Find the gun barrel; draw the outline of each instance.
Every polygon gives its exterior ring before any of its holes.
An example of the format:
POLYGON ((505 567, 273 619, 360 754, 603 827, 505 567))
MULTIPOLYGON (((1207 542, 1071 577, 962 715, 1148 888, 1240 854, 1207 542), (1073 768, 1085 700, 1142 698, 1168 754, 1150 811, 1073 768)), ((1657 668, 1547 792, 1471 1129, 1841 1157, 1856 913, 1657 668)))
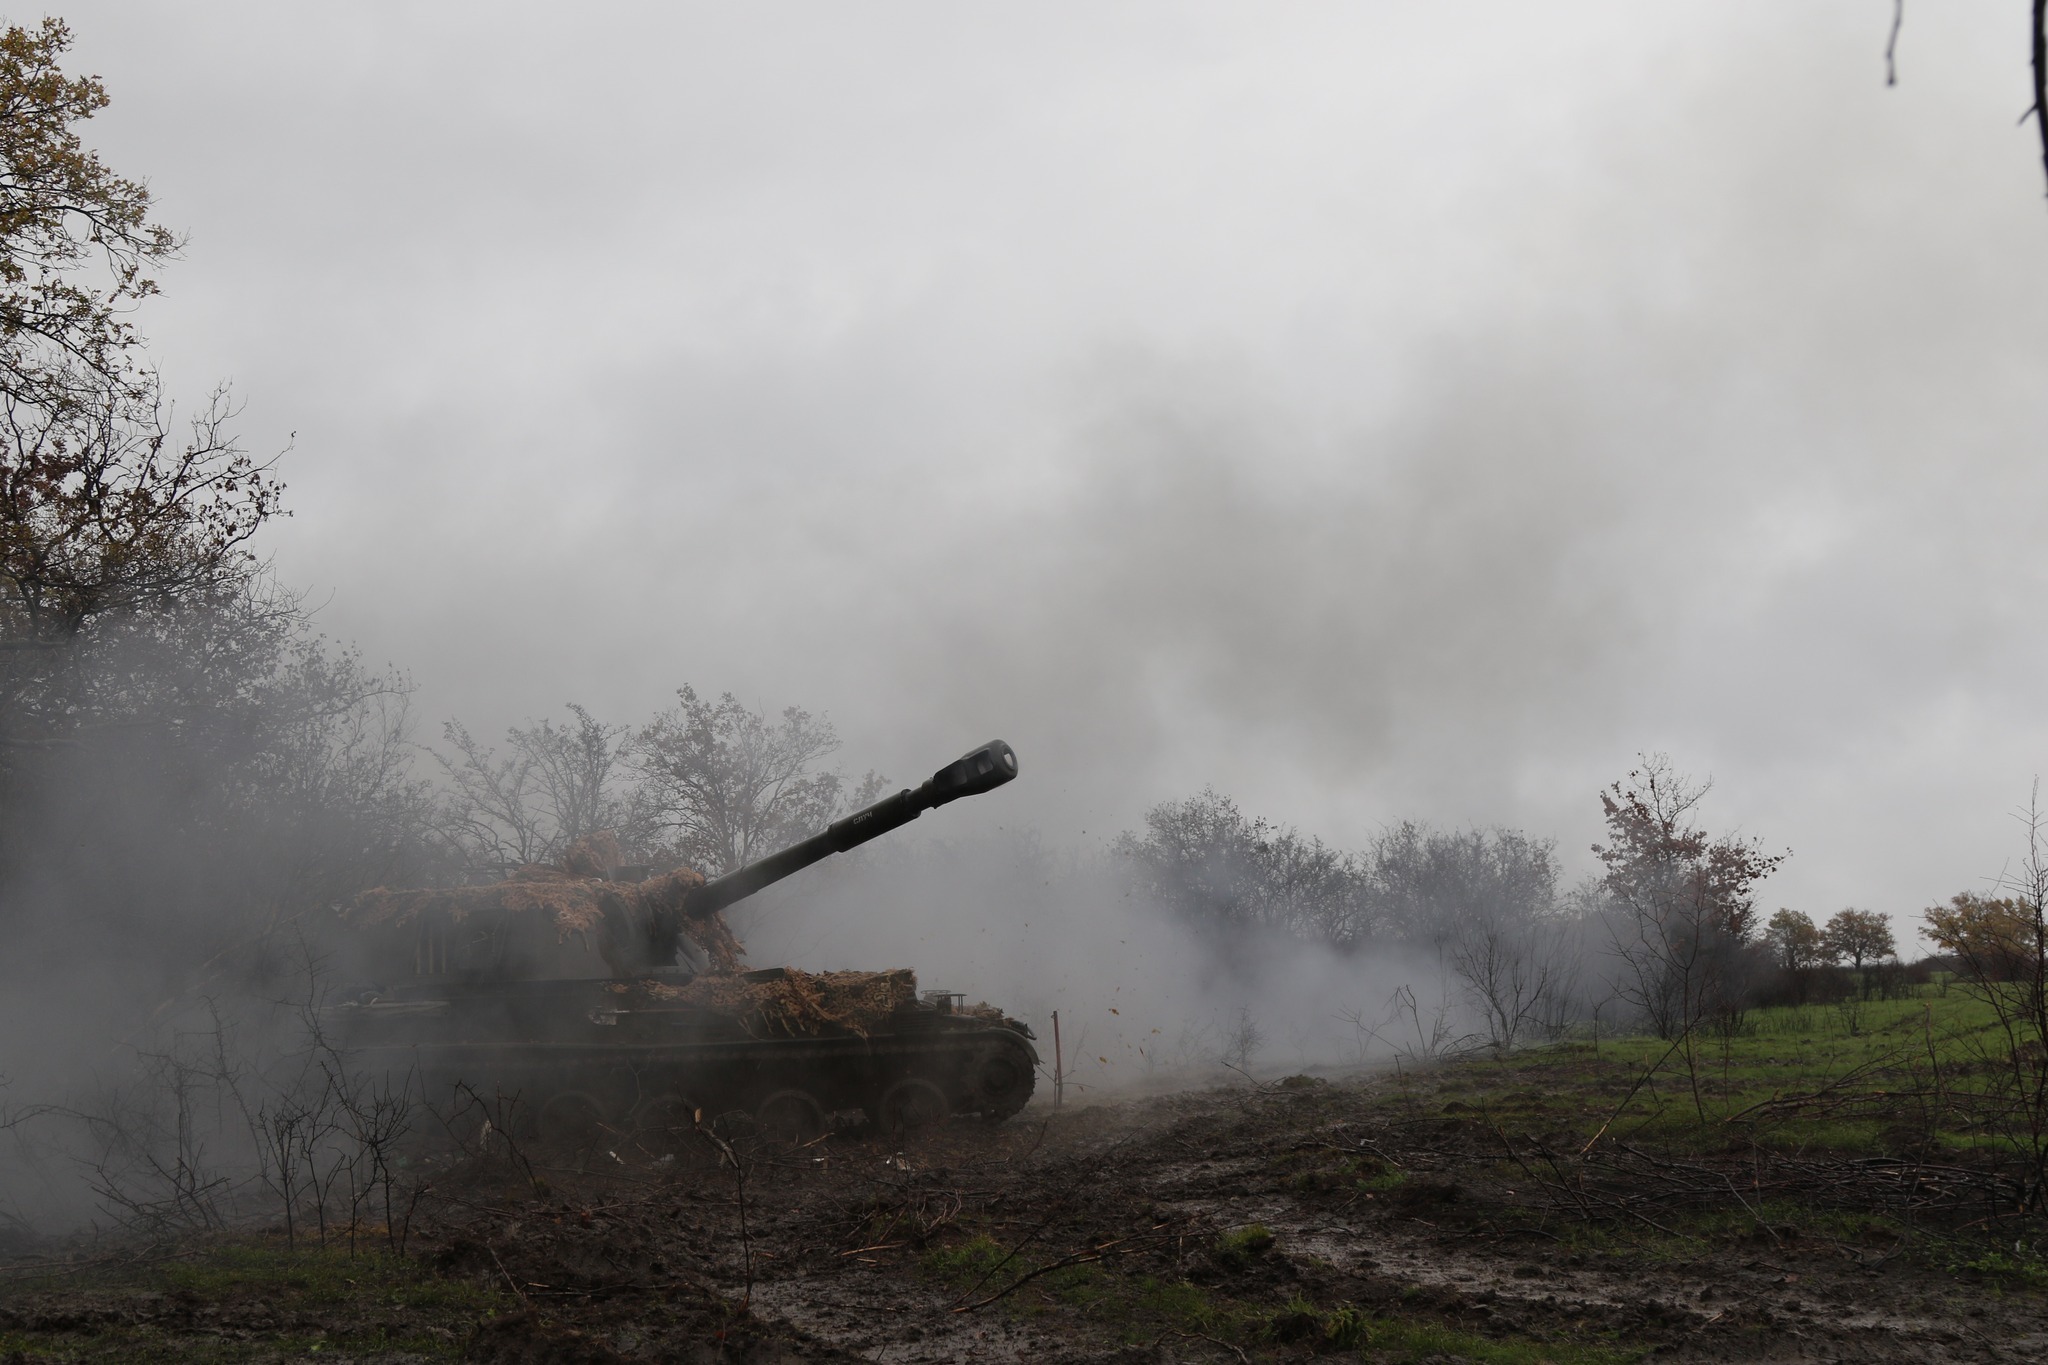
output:
POLYGON ((818 834, 708 883, 692 893, 682 908, 692 918, 704 918, 828 856, 848 850, 917 819, 924 812, 964 797, 987 792, 1016 778, 1019 769, 1015 752, 1008 743, 995 739, 941 769, 919 787, 898 792, 836 822, 818 834))

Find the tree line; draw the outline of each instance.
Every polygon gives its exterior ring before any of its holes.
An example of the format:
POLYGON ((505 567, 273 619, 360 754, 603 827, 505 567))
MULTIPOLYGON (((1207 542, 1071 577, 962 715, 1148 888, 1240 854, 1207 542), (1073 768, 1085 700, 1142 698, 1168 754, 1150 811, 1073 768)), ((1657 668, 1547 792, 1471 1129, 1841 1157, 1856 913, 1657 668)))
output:
MULTIPOLYGON (((1393 823, 1353 850, 1243 812, 1231 798, 1211 790, 1151 808, 1141 831, 1123 834, 1111 848, 1127 882, 1230 958, 1233 947, 1267 934, 1306 940, 1345 954, 1399 948, 1434 961, 1463 997, 1478 1040, 1499 1050, 1603 1019, 1611 1027, 1642 1027, 1671 1040, 1738 1029, 1751 1009, 1897 985, 1879 966, 1897 957, 1890 921, 1877 911, 1847 907, 1820 925, 1801 911, 1781 907, 1766 922, 1756 906, 1760 886, 1787 858, 1753 838, 1709 832, 1700 818, 1709 783, 1691 780, 1658 754, 1598 794, 1607 834, 1593 849, 1599 871, 1568 887, 1561 882, 1555 841, 1504 828, 1437 829, 1412 821, 1393 823)), ((2026 918, 2021 903, 1966 894, 1926 915, 1935 941, 2017 943, 2026 918)))

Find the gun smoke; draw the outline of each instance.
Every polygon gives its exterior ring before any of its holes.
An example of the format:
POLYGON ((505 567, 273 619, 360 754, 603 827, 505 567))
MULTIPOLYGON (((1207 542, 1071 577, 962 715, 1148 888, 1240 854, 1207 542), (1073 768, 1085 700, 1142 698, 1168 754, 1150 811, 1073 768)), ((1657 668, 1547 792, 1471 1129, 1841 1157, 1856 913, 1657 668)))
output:
POLYGON ((563 64, 552 18, 492 31, 421 18, 390 59, 277 64, 273 51, 357 53, 362 35, 80 8, 81 67, 110 72, 109 160, 146 170, 194 241, 150 327, 182 369, 239 373, 263 449, 299 428, 288 527, 262 509, 230 572, 47 630, 6 610, 0 819, 0 1217, 43 1229, 146 1215, 206 1219, 260 1193, 280 1098, 328 1083, 306 1022, 359 973, 335 914, 366 888, 477 884, 609 827, 651 859, 729 871, 885 790, 990 734, 1016 742, 1024 780, 736 908, 754 965, 915 970, 1045 1027, 1058 1010, 1081 1093, 1519 1042, 1589 1019, 1730 1008, 1745 969, 1720 923, 1692 923, 1705 976, 1668 979, 1670 886, 1596 884, 1597 793, 1648 747, 1721 774, 1718 811, 1801 849, 1771 888, 1795 904, 1925 905, 2004 855, 1995 819, 2043 746, 2030 632, 2044 289, 2033 182, 2000 166, 2011 101, 1965 34, 1872 114, 1867 34, 1839 15, 1634 18, 1640 6, 1518 12, 1474 35, 1460 19, 1133 11, 1076 51, 1020 28, 998 44, 959 19, 832 17, 797 51, 765 20, 688 18, 563 64), (721 735, 793 735, 785 796, 711 817, 687 796, 721 735), (245 77, 237 100, 184 75, 221 59, 245 77))

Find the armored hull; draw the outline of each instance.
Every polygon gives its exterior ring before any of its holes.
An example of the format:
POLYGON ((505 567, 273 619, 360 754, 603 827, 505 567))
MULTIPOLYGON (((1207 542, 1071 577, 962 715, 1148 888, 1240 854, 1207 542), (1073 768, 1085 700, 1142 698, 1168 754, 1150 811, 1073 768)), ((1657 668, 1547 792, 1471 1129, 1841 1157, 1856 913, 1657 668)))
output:
MULTIPOLYGON (((456 983, 421 983, 340 1008, 341 1032, 357 1064, 416 1077, 431 1092, 464 1085, 481 1097, 516 1100, 536 1136, 551 1143, 611 1133, 654 1136, 741 1113, 777 1136, 801 1139, 857 1117, 886 1132, 922 1127, 962 1114, 997 1123, 1022 1109, 1032 1094, 1038 1059, 1028 1026, 982 1007, 964 1009, 952 995, 902 999, 859 1022, 777 1020, 759 1010, 663 998, 659 978, 650 982, 556 981, 464 987, 456 983)), ((736 978, 752 987, 811 977, 774 968, 736 978)), ((909 973, 880 973, 862 977, 908 979, 909 973)))

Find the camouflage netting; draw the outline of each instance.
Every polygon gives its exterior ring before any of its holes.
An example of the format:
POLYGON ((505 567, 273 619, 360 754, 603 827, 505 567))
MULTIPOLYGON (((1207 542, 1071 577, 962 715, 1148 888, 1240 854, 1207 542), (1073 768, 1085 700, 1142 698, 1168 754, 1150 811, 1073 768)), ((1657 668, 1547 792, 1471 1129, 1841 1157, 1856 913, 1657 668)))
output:
POLYGON ((439 915, 458 925, 473 915, 511 915, 537 913, 552 915, 559 935, 589 932, 598 926, 604 916, 598 893, 608 889, 603 883, 573 879, 551 868, 552 877, 525 876, 522 868, 513 880, 480 886, 412 889, 374 888, 359 895, 348 914, 351 922, 359 927, 402 927, 422 917, 439 915))
POLYGON ((562 852, 557 861, 560 869, 571 876, 612 880, 625 859, 616 838, 610 830, 600 830, 585 835, 574 841, 562 852))
MULTIPOLYGON (((711 968, 718 971, 738 971, 743 960, 744 946, 732 932, 721 911, 704 917, 681 916, 682 933, 704 953, 711 968)), ((680 868, 634 885, 630 893, 639 898, 639 905, 649 911, 658 910, 680 913, 691 891, 704 884, 702 876, 689 868, 680 868)))
POLYGON ((847 971, 812 973, 791 968, 772 974, 707 974, 679 984, 648 981, 615 984, 611 989, 645 1008, 693 1006, 733 1016, 750 1035, 758 1038, 809 1037, 846 1030, 864 1037, 886 1027, 893 1013, 916 1000, 915 974, 906 969, 877 972, 847 971))
MULTIPOLYGON (((515 869, 508 880, 481 886, 414 889, 375 888, 359 895, 345 916, 356 927, 400 929, 423 918, 458 925, 473 916, 550 916, 558 943, 577 935, 594 935, 596 945, 614 971, 627 972, 634 965, 613 960, 610 929, 623 933, 627 925, 646 925, 655 910, 680 913, 690 892, 704 883, 701 874, 684 867, 634 884, 605 880, 619 864, 619 847, 609 832, 598 832, 569 846, 558 865, 528 864, 515 869)), ((738 971, 744 950, 720 912, 704 918, 680 917, 681 933, 704 953, 714 970, 738 971)))

